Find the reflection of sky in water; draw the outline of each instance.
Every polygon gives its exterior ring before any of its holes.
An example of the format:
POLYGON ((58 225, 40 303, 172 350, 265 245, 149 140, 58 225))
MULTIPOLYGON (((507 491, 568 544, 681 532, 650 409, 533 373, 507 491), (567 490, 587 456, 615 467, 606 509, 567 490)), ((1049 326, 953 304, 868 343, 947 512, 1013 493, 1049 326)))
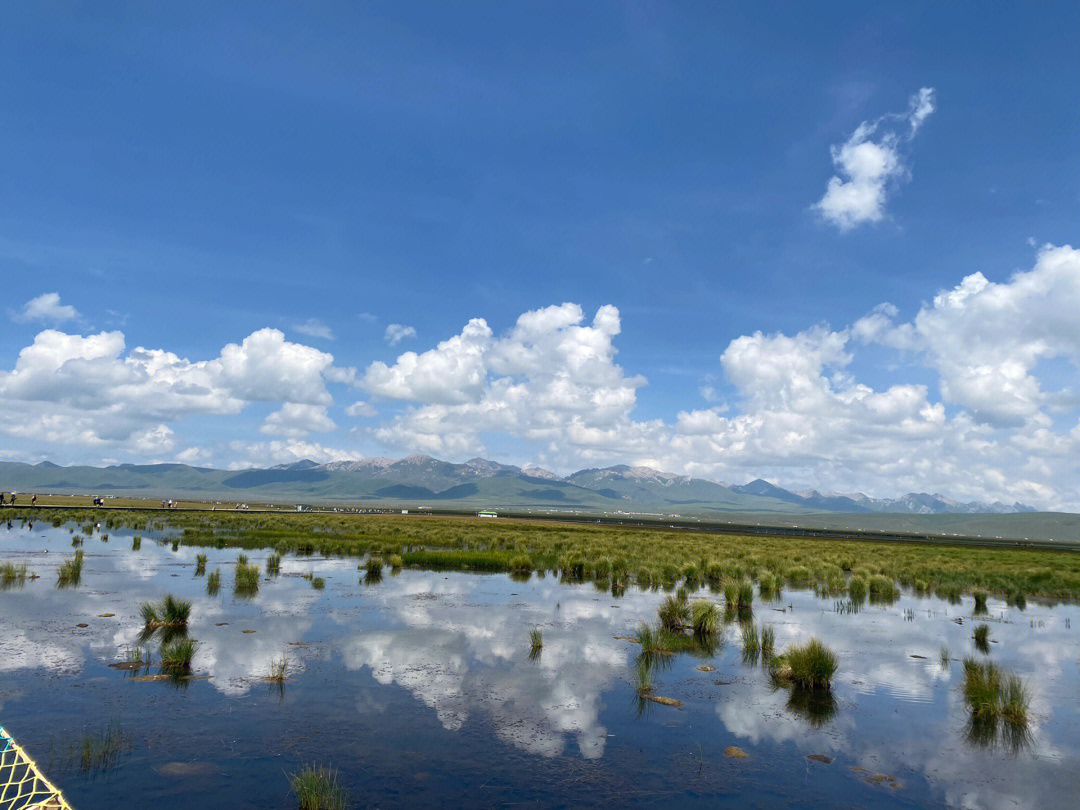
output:
MULTIPOLYGON (((602 763, 616 770, 643 754, 658 763, 689 746, 699 761, 724 762, 719 749, 734 743, 752 752, 741 778, 749 789, 790 778, 792 772, 815 776, 821 798, 842 790, 845 800, 877 805, 908 803, 992 808, 1070 806, 1080 765, 1077 699, 1078 642, 1065 619, 1080 620, 1076 607, 1031 607, 1023 614, 990 600, 991 658, 1025 676, 1032 693, 1034 748, 1018 754, 970 746, 964 739, 966 712, 959 696, 960 658, 971 652, 970 602, 955 607, 935 599, 906 598, 887 608, 868 606, 857 616, 835 614, 832 601, 789 590, 777 604, 758 604, 755 620, 775 626, 778 648, 815 634, 840 653, 835 716, 817 727, 787 708, 788 692, 773 689, 761 668, 741 663, 738 627, 729 628, 711 673, 694 669, 702 660, 685 656, 657 676, 655 692, 684 701, 683 709, 652 707, 638 720, 633 693, 634 645, 618 639, 643 619, 652 619, 661 595, 632 592, 618 600, 587 585, 565 587, 550 577, 517 584, 504 577, 406 571, 363 586, 355 560, 285 559, 279 576, 249 601, 232 598, 232 566, 239 551, 164 547, 147 537, 136 553, 127 532, 86 539, 82 584, 74 589, 55 589, 56 568, 72 551, 68 532, 37 527, 0 532, 0 561, 26 562, 39 579, 0 593, 0 720, 41 740, 49 736, 35 727, 50 714, 50 694, 64 695, 79 712, 89 701, 122 704, 126 723, 153 728, 157 711, 182 710, 184 700, 207 706, 206 733, 218 741, 229 737, 256 753, 262 743, 259 712, 268 698, 264 678, 273 659, 288 655, 292 673, 280 711, 300 714, 316 725, 359 723, 405 745, 411 728, 434 720, 466 759, 501 744, 538 764, 550 758, 602 763), (194 670, 207 678, 179 691, 124 683, 125 674, 105 669, 139 640, 138 605, 168 592, 195 600, 189 633, 201 643, 194 670), (193 577, 195 554, 210 556, 207 572, 222 568, 221 595, 206 597, 205 578, 193 577), (898 777, 901 788, 866 787, 851 766, 898 777), (544 649, 538 661, 527 658, 527 632, 536 625, 544 631, 544 649), (837 763, 806 770, 805 754, 833 755, 837 763), (313 572, 326 578, 326 590, 316 592, 302 575, 313 572), (955 661, 946 669, 940 665, 940 648, 947 645, 955 661), (392 699, 390 689, 411 697, 413 708, 392 699), (85 686, 85 695, 62 692, 67 684, 85 686), (215 730, 228 717, 229 734, 215 730)), ((327 739, 319 752, 336 763, 348 757, 340 739, 327 739)), ((682 791, 676 769, 666 779, 667 796, 682 791)), ((427 751, 428 759, 451 761, 450 752, 427 751)), ((266 552, 250 552, 251 561, 262 565, 266 552)), ((92 805, 98 788, 87 787, 84 798, 92 805)))

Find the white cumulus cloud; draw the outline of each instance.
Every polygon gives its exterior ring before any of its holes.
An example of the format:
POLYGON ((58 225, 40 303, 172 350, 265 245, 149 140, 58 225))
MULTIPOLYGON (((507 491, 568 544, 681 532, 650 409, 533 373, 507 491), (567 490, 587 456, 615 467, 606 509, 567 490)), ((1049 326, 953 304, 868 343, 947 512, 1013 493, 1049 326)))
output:
POLYGON ((910 172, 906 162, 906 147, 935 108, 934 88, 923 88, 909 100, 909 110, 902 114, 890 114, 860 124, 845 143, 831 147, 831 156, 837 172, 828 182, 825 195, 812 207, 823 219, 845 232, 865 223, 876 223, 884 218, 887 199, 898 183, 908 178, 910 172))
POLYGON ((72 306, 62 304, 58 293, 52 292, 43 294, 28 301, 21 310, 12 314, 12 319, 18 322, 42 321, 57 323, 80 319, 80 313, 72 306))

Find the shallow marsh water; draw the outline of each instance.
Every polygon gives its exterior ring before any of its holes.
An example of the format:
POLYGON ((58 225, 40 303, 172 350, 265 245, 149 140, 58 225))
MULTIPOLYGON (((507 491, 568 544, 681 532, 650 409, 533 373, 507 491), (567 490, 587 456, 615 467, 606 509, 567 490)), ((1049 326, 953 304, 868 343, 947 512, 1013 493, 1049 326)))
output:
MULTIPOLYGON (((623 640, 642 619, 652 621, 663 594, 630 590, 618 599, 587 584, 566 585, 551 576, 520 582, 509 577, 407 570, 367 585, 355 559, 284 558, 280 576, 264 582, 252 600, 233 597, 231 572, 239 551, 162 546, 146 533, 137 553, 128 531, 85 538, 82 580, 76 588, 56 588, 56 569, 72 552, 70 531, 40 524, 0 529, 0 562, 25 563, 39 578, 0 592, 0 723, 25 745, 78 809, 107 808, 124 799, 160 808, 293 807, 285 775, 313 762, 334 767, 356 807, 524 806, 775 807, 1069 807, 1080 789, 1080 614, 1075 605, 1011 607, 991 598, 988 616, 973 619, 971 598, 958 605, 906 595, 890 606, 866 605, 855 615, 834 611, 835 600, 789 588, 778 602, 756 602, 754 621, 775 627, 777 649, 815 634, 836 650, 840 658, 831 707, 796 706, 759 665, 744 662, 737 624, 725 628, 722 646, 710 658, 680 655, 655 676, 654 694, 682 701, 677 708, 637 699, 634 645, 623 640), (969 740, 960 658, 973 652, 972 628, 984 620, 991 628, 990 658, 1024 677, 1032 693, 1031 738, 1021 750, 969 740), (179 685, 112 668, 140 638, 139 604, 169 592, 194 601, 188 634, 199 642, 193 678, 179 685), (110 727, 120 733, 118 751, 104 766, 84 768, 75 748, 86 734, 101 735, 110 727), (194 576, 196 553, 208 554, 207 572, 222 568, 221 592, 207 597, 206 578, 194 576), (274 658, 289 658, 290 675, 282 687, 264 680, 274 658), (544 650, 530 658, 529 630, 543 628, 544 650), (325 577, 325 589, 314 590, 305 573, 325 577), (745 759, 723 754, 730 745, 744 750, 745 759), (939 660, 942 645, 952 652, 948 667, 939 660)), ((248 552, 249 559, 263 568, 268 552, 248 552)))

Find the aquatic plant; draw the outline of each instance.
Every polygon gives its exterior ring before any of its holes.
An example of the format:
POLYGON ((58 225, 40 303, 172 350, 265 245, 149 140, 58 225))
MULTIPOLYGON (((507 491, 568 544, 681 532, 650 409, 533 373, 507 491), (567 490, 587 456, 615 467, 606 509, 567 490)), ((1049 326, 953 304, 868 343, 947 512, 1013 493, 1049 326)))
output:
POLYGON ((104 772, 115 766, 127 745, 119 723, 114 721, 101 731, 96 732, 90 731, 84 732, 80 738, 72 747, 80 771, 85 774, 104 772))
POLYGON ((770 625, 763 624, 760 629, 759 634, 761 655, 765 661, 771 660, 773 656, 775 647, 775 629, 770 625))
POLYGON ((137 535, 132 538, 132 551, 139 551, 141 548, 142 538, 137 535))
POLYGON ((401 555, 397 554, 391 554, 387 560, 389 566, 392 572, 400 571, 403 566, 403 559, 401 555))
POLYGON ((0 587, 6 588, 23 584, 27 577, 27 566, 24 562, 20 564, 6 563, 0 566, 0 587))
POLYGON ((278 576, 280 573, 280 567, 282 558, 281 554, 276 552, 269 555, 268 556, 265 564, 267 576, 278 576))
POLYGON ((164 627, 178 628, 187 626, 191 608, 191 601, 180 599, 168 594, 159 602, 146 602, 142 604, 140 610, 146 629, 152 629, 164 627))
POLYGON ((312 588, 316 590, 320 590, 324 589, 325 585, 325 578, 318 576, 312 576, 311 579, 311 584, 312 588))
POLYGON ((246 555, 240 555, 234 570, 234 594, 242 596, 252 596, 258 592, 260 583, 260 571, 257 567, 248 563, 246 555))
POLYGON ((137 646, 126 649, 124 656, 124 661, 128 664, 150 667, 152 661, 152 655, 149 649, 137 646))
POLYGON ((865 580, 859 577, 852 577, 848 584, 848 594, 853 603, 859 603, 865 601, 867 596, 867 584, 865 580))
POLYGON ((666 630, 671 632, 682 630, 690 621, 690 607, 685 599, 681 599, 677 596, 668 596, 662 602, 658 610, 658 616, 661 627, 666 630))
POLYGON ((283 654, 280 658, 274 659, 269 663, 269 671, 266 680, 278 683, 283 683, 287 677, 290 665, 289 658, 283 654))
POLYGON ((741 633, 742 657, 744 662, 750 664, 756 664, 759 659, 761 651, 760 639, 757 628, 752 624, 747 624, 742 627, 741 633))
POLYGON ((348 803, 348 795, 346 790, 338 784, 336 773, 332 770, 325 770, 314 765, 305 767, 301 772, 288 775, 290 790, 297 799, 299 810, 346 810, 348 803))
POLYGON ((980 624, 974 628, 973 637, 974 646, 981 652, 985 653, 989 653, 989 627, 985 624, 980 624))
POLYGON ((536 627, 530 630, 529 639, 530 637, 530 649, 535 651, 541 649, 543 646, 543 634, 541 628, 536 627))
POLYGON ((176 673, 186 673, 190 671, 192 661, 199 647, 197 642, 189 638, 181 638, 161 645, 159 657, 161 667, 176 673))
POLYGON ((942 646, 939 652, 939 656, 942 669, 948 669, 951 661, 951 656, 949 648, 946 646, 942 646))
POLYGON ((201 576, 205 574, 206 566, 208 559, 207 555, 204 553, 200 553, 196 555, 196 561, 195 576, 201 576))
POLYGON ((721 618, 718 606, 713 602, 706 599, 694 600, 690 607, 690 621, 694 634, 700 636, 707 636, 714 635, 719 632, 721 618))
POLYGON ((216 569, 208 576, 206 586, 206 591, 209 596, 216 596, 220 590, 221 572, 220 568, 216 569))
POLYGON ((868 582, 868 589, 870 598, 872 602, 890 603, 896 601, 899 597, 899 591, 893 579, 882 575, 873 575, 868 582))
POLYGON ((654 627, 645 622, 641 622, 636 629, 633 637, 640 647, 642 653, 648 655, 669 655, 673 652, 672 635, 660 626, 654 627))
POLYGON ((77 550, 71 558, 62 562, 58 569, 58 574, 57 587, 73 587, 78 585, 81 581, 81 574, 83 563, 83 554, 82 550, 77 550))
POLYGON ((977 615, 987 613, 987 591, 977 590, 973 592, 974 608, 974 613, 977 615))
POLYGON ((984 723, 999 720, 1010 726, 1022 727, 1027 725, 1030 698, 1026 687, 1019 676, 1001 669, 991 661, 968 657, 963 660, 964 674, 963 694, 973 719, 984 723))
POLYGON ((815 637, 801 645, 791 645, 781 654, 773 657, 769 663, 772 674, 780 682, 792 684, 797 687, 805 689, 828 690, 838 665, 837 658, 834 652, 815 637))

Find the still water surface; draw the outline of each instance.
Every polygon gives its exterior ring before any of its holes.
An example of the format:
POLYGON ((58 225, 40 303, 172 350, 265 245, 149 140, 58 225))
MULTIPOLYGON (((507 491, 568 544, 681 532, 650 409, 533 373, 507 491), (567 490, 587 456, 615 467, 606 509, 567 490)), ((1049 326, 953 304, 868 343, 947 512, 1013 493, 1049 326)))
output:
MULTIPOLYGON (((355 807, 777 807, 921 807, 1014 808, 1076 807, 1080 791, 1080 612, 1075 605, 1030 606, 1023 612, 990 599, 991 659, 1023 676, 1032 694, 1031 740, 1022 750, 969 740, 960 659, 972 653, 972 600, 957 604, 905 595, 897 603, 844 614, 809 591, 786 590, 778 603, 755 603, 755 622, 774 625, 778 648, 816 634, 841 657, 831 706, 799 706, 757 665, 744 662, 737 624, 725 628, 722 646, 709 658, 681 655, 656 676, 654 693, 683 702, 677 708, 638 700, 635 685, 636 645, 623 640, 642 619, 652 621, 663 594, 629 590, 620 598, 549 577, 520 582, 506 576, 408 571, 366 585, 353 559, 289 558, 253 599, 236 599, 231 591, 236 549, 172 549, 147 535, 135 553, 130 532, 86 538, 82 580, 77 588, 56 589, 56 568, 72 551, 69 530, 40 524, 0 529, 0 562, 25 562, 40 578, 0 592, 0 723, 31 751, 77 809, 110 808, 132 801, 157 808, 293 808, 285 776, 308 762, 334 766, 355 807), (188 634, 199 641, 193 679, 180 686, 111 668, 140 638, 139 604, 169 592, 195 602, 188 634), (85 771, 73 749, 85 734, 101 734, 118 729, 122 748, 108 766, 85 771), (205 577, 194 577, 196 552, 209 554, 208 571, 222 568, 221 594, 207 597, 205 577), (264 679, 274 658, 289 658, 290 676, 282 688, 264 679), (543 652, 531 660, 527 636, 536 625, 544 630, 543 652), (303 574, 325 577, 326 589, 316 591, 303 574), (746 759, 724 756, 729 745, 744 750, 746 759), (943 644, 954 660, 942 665, 943 644)), ((262 567, 265 551, 248 555, 262 567)))

